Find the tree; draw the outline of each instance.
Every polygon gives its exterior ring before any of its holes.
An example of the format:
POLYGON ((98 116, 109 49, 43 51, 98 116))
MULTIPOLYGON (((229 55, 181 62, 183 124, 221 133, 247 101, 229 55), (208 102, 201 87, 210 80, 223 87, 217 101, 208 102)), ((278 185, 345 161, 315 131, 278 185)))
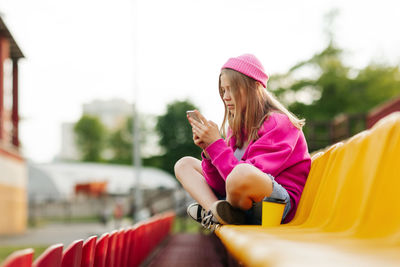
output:
POLYGON ((104 147, 104 143, 106 136, 106 129, 98 118, 93 116, 87 115, 83 115, 78 122, 74 125, 74 130, 76 137, 76 143, 79 151, 80 151, 83 161, 96 162, 102 161, 101 154, 104 147))
MULTIPOLYGON (((133 131, 133 121, 132 117, 127 117, 125 122, 120 128, 111 133, 108 139, 107 148, 112 152, 112 156, 109 160, 110 163, 125 164, 130 165, 133 163, 133 142, 134 138, 133 131)), ((153 139, 157 139, 154 127, 154 117, 149 115, 145 115, 141 114, 139 121, 139 124, 141 153, 141 157, 144 165, 149 166, 158 167, 158 164, 151 164, 154 162, 143 158, 143 157, 156 154, 159 150, 153 139)))
POLYGON ((329 41, 325 49, 310 58, 299 63, 293 66, 287 73, 278 75, 272 75, 269 88, 284 102, 288 105, 289 109, 294 113, 309 120, 330 120, 337 115, 344 113, 364 113, 380 103, 400 94, 400 72, 398 66, 386 66, 382 64, 376 64, 372 63, 363 69, 358 70, 350 66, 346 66, 343 61, 343 50, 335 43, 335 39, 333 25, 339 13, 338 10, 333 9, 325 15, 325 32, 329 41), (303 73, 303 77, 299 76, 303 73))
POLYGON ((187 100, 185 101, 177 101, 170 103, 167 107, 167 112, 163 115, 159 116, 157 122, 156 129, 160 136, 159 144, 165 151, 161 161, 162 168, 172 174, 174 174, 174 165, 177 160, 184 156, 191 156, 199 158, 201 149, 193 144, 193 136, 190 124, 188 122, 186 116, 186 110, 197 109, 192 103, 187 100))
POLYGON ((277 75, 275 80, 271 84, 271 90, 288 105, 290 110, 299 115, 312 120, 330 120, 335 116, 342 113, 357 113, 366 112, 378 104, 383 102, 400 94, 400 71, 398 66, 387 66, 373 63, 363 69, 358 70, 344 65, 341 59, 342 50, 334 47, 331 44, 321 52, 310 59, 300 63, 290 69, 288 73, 281 75, 277 75), (304 78, 296 79, 296 72, 306 69, 312 69, 315 74, 304 78))
POLYGON ((133 122, 132 117, 128 117, 123 125, 123 126, 112 133, 111 134, 108 141, 108 147, 112 152, 112 156, 110 160, 109 159, 110 163, 125 164, 132 164, 133 140, 132 128, 133 122))

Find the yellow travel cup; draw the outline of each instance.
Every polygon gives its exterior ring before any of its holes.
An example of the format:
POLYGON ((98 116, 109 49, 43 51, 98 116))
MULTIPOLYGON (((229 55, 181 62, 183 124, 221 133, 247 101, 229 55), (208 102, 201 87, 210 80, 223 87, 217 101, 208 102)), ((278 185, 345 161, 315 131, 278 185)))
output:
POLYGON ((284 200, 272 198, 268 198, 268 200, 263 200, 262 205, 262 226, 265 227, 271 227, 280 225, 282 218, 285 206, 285 204, 284 200))

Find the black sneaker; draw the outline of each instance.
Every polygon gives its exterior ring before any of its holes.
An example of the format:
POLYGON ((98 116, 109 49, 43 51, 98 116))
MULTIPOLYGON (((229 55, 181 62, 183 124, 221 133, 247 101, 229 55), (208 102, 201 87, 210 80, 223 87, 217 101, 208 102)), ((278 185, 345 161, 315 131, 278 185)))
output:
POLYGON ((219 200, 212 205, 211 209, 212 213, 219 223, 223 224, 227 224, 242 225, 246 223, 246 216, 244 211, 240 209, 236 208, 233 207, 228 201, 224 200, 219 200))
POLYGON ((204 227, 208 229, 213 230, 215 229, 218 223, 217 219, 214 217, 211 211, 207 211, 198 203, 193 203, 188 206, 187 210, 187 214, 193 219, 199 223, 204 227))

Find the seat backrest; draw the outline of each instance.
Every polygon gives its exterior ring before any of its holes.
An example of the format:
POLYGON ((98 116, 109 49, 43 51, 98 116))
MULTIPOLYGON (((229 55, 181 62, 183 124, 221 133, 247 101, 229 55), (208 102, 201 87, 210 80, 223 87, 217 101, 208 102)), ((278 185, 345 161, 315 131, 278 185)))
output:
POLYGON ((306 228, 320 228, 324 231, 344 231, 351 228, 355 223, 360 214, 361 208, 369 194, 374 176, 372 172, 365 172, 365 170, 372 169, 371 166, 377 166, 377 160, 384 151, 384 147, 376 147, 371 140, 384 138, 385 134, 381 136, 374 131, 367 130, 360 133, 345 141, 343 145, 335 151, 335 160, 331 162, 322 178, 322 185, 319 189, 310 215, 307 221, 303 226, 306 228))
POLYGON ((91 236, 85 240, 84 245, 83 243, 82 254, 81 267, 93 267, 94 263, 95 248, 96 244, 97 236, 91 236))
POLYGON ((397 243, 400 235, 400 203, 399 199, 400 191, 400 112, 396 112, 386 117, 374 125, 373 129, 377 128, 385 130, 388 133, 386 139, 375 140, 375 146, 384 145, 384 151, 379 160, 379 164, 374 172, 376 176, 373 183, 371 191, 364 206, 362 214, 359 218, 358 223, 354 229, 354 236, 360 238, 397 238, 397 243))
MULTIPOLYGON (((366 229, 364 236, 376 236, 378 232, 382 232, 377 226, 386 224, 382 221, 383 216, 380 217, 380 224, 374 221, 369 228, 362 218, 366 218, 370 219, 371 215, 370 206, 378 207, 381 211, 382 199, 388 199, 387 194, 388 190, 384 190, 384 196, 378 198, 376 192, 377 184, 384 184, 390 188, 390 183, 387 182, 390 175, 381 176, 385 171, 392 170, 396 170, 394 162, 398 162, 396 153, 400 151, 392 148, 394 143, 389 140, 394 140, 398 141, 400 137, 398 134, 393 138, 393 132, 399 132, 400 122, 400 115, 396 119, 384 120, 374 128, 363 132, 347 140, 341 148, 336 151, 335 160, 328 169, 323 178, 323 184, 318 191, 310 216, 303 227, 319 227, 321 231, 336 232, 340 231, 350 236, 355 230, 362 236, 364 235, 356 229, 366 229), (376 200, 381 204, 376 206, 376 200), (389 163, 393 166, 388 167, 389 163)), ((392 176, 392 180, 400 176, 392 176)), ((387 232, 389 227, 383 227, 387 232)))
POLYGON ((125 230, 124 231, 124 238, 122 246, 121 260, 120 265, 122 267, 128 267, 128 259, 130 251, 130 247, 132 242, 132 234, 133 228, 129 228, 125 230))
POLYGON ((130 250, 133 252, 133 266, 138 266, 141 264, 145 257, 145 253, 147 244, 146 231, 146 223, 141 222, 143 223, 138 224, 135 230, 135 234, 134 238, 135 238, 133 249, 130 250))
POLYGON ((60 267, 61 265, 62 256, 63 246, 62 244, 56 244, 49 247, 37 258, 33 264, 33 267, 60 267))
POLYGON ((109 234, 110 233, 104 233, 96 242, 95 254, 94 267, 104 267, 106 266, 105 263, 108 250, 109 234))
POLYGON ((77 240, 73 242, 72 242, 69 247, 64 250, 62 257, 62 267, 80 267, 81 263, 82 254, 83 240, 77 240))
POLYGON ((125 235, 125 231, 124 229, 120 229, 117 233, 117 235, 115 244, 115 254, 114 263, 114 267, 121 267, 122 256, 124 241, 125 235))
POLYGON ((129 233, 129 238, 125 240, 127 241, 129 245, 127 253, 127 266, 138 266, 134 264, 138 261, 136 260, 137 256, 137 252, 135 248, 137 247, 137 229, 139 224, 137 224, 132 227, 130 232, 129 233))
POLYGON ((319 228, 326 224, 330 218, 332 209, 337 199, 337 193, 340 189, 344 181, 344 177, 339 175, 335 175, 337 172, 337 170, 343 161, 343 154, 347 152, 343 147, 345 146, 340 144, 336 149, 332 151, 331 155, 325 165, 321 178, 320 184, 317 191, 315 193, 315 198, 308 217, 300 227, 303 228, 319 228))
POLYGON ((337 149, 344 144, 340 142, 329 147, 324 153, 320 155, 312 161, 311 169, 306 182, 294 219, 289 223, 283 226, 295 226, 303 224, 308 218, 310 214, 316 198, 318 190, 320 190, 321 182, 326 176, 328 172, 328 166, 330 166, 335 158, 335 154, 337 149))
POLYGON ((336 170, 337 174, 345 177, 344 184, 337 193, 338 197, 332 210, 332 216, 330 221, 324 228, 325 231, 333 232, 346 231, 351 229, 356 226, 364 211, 368 200, 373 192, 373 185, 379 176, 378 171, 381 167, 386 154, 387 148, 386 141, 390 133, 387 126, 381 127, 376 127, 352 138, 345 145, 347 152, 344 156, 341 166, 336 170))
POLYGON ((29 248, 29 249, 20 250, 14 252, 6 258, 4 262, 1 266, 4 267, 31 267, 32 265, 32 261, 34 252, 33 249, 29 248))
POLYGON ((116 246, 118 230, 115 230, 111 232, 108 243, 108 247, 106 259, 106 266, 109 267, 114 267, 115 261, 116 246))
MULTIPOLYGON (((370 130, 365 131, 349 139, 340 147, 333 150, 326 164, 321 164, 316 159, 316 168, 323 167, 320 184, 315 194, 315 198, 309 216, 299 228, 318 228, 322 231, 337 232, 362 238, 392 236, 400 230, 400 206, 396 196, 400 194, 399 164, 400 142, 400 112, 384 119, 370 130)), ((319 157, 323 160, 324 156, 319 157)))

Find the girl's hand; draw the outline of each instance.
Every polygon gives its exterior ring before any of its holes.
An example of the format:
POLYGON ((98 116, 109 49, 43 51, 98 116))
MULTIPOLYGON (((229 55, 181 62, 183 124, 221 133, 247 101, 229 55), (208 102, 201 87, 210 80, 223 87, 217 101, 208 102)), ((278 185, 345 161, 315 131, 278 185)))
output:
POLYGON ((195 111, 199 118, 201 119, 202 123, 199 122, 189 117, 189 122, 191 123, 193 134, 193 138, 196 145, 203 149, 207 148, 210 144, 221 138, 221 136, 217 124, 211 121, 208 121, 198 110, 195 111))

